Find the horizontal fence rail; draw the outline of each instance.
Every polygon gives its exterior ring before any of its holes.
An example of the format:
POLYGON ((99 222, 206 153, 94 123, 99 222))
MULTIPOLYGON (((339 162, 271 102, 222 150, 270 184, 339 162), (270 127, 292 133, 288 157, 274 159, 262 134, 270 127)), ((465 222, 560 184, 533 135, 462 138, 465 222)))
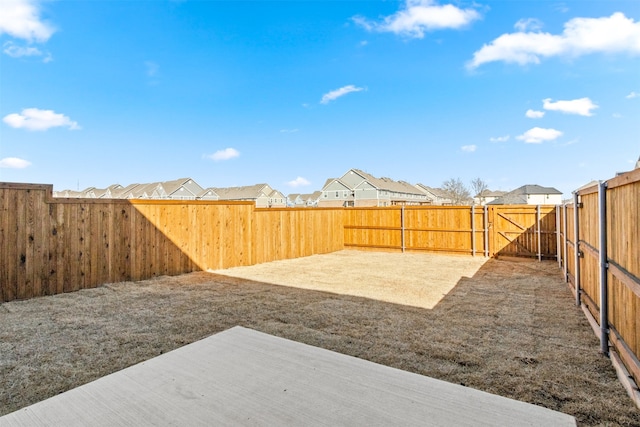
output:
POLYGON ((619 359, 627 375, 633 379, 636 385, 627 389, 640 407, 640 394, 637 387, 640 382, 640 184, 640 168, 606 181, 575 191, 573 202, 565 204, 559 211, 562 216, 560 233, 563 237, 563 249, 560 260, 566 280, 576 298, 576 304, 582 307, 601 341, 601 352, 612 357, 614 361, 619 359))

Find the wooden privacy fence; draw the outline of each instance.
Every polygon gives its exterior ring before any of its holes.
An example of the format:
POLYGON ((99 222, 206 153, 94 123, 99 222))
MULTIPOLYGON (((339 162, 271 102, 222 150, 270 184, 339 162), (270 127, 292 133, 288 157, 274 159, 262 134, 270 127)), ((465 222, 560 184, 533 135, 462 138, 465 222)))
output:
POLYGON ((241 202, 95 199, 53 199, 51 185, 0 183, 0 302, 78 290, 112 282, 145 279, 160 275, 174 275, 200 270, 227 268, 337 251, 345 248, 447 252, 486 256, 509 255, 548 258, 557 256, 554 244, 555 208, 530 206, 346 208, 320 209, 256 209, 252 203, 241 202))
MULTIPOLYGON (((611 352, 612 362, 626 375, 632 377, 636 385, 640 383, 640 168, 624 175, 575 191, 573 202, 561 207, 559 226, 561 241, 560 260, 566 280, 570 285, 576 299, 576 304, 582 307, 600 339, 602 352, 607 355, 611 352)), ((640 394, 637 387, 629 392, 640 406, 640 394)))
POLYGON ((359 249, 379 249, 395 251, 427 251, 489 256, 516 256, 543 259, 557 259, 558 241, 556 225, 556 206, 496 205, 492 206, 398 206, 383 208, 349 208, 344 211, 345 247, 359 249))
POLYGON ((145 279, 160 275, 175 275, 199 270, 218 269, 343 250, 342 215, 341 210, 318 210, 303 209, 271 210, 257 209, 249 202, 212 202, 190 201, 74 199, 53 199, 51 185, 0 183, 0 302, 78 290, 112 282, 145 279))

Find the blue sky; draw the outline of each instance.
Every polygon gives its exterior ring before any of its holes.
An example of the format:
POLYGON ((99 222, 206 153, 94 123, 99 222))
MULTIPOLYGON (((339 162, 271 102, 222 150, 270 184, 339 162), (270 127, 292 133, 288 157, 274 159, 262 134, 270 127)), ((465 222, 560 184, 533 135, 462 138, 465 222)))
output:
POLYGON ((436 187, 452 177, 467 183, 479 176, 493 189, 510 190, 525 184, 551 185, 568 194, 593 179, 609 179, 617 172, 632 169, 640 153, 640 1, 572 1, 294 1, 60 1, 0 0, 0 181, 53 184, 55 190, 162 181, 191 177, 205 187, 252 185, 265 182, 285 193, 307 193, 321 188, 327 178, 338 177, 352 167, 377 175, 436 187))

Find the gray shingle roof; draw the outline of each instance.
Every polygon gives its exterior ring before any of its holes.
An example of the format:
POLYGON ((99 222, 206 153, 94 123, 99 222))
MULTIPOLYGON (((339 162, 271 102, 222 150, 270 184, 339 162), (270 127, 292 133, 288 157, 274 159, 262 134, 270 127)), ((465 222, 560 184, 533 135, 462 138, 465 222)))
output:
POLYGON ((384 190, 393 192, 410 194, 423 195, 423 193, 413 186, 403 181, 396 181, 390 178, 386 177, 378 178, 368 173, 358 169, 351 169, 355 172, 362 176, 371 184, 379 190, 384 190))
POLYGON ((424 189, 424 190, 428 191, 437 197, 439 197, 445 199, 449 199, 449 197, 448 193, 441 189, 428 186, 424 184, 418 183, 417 186, 424 189))
POLYGON ((213 187, 213 189, 219 196, 221 200, 254 200, 264 195, 267 196, 265 189, 271 193, 270 187, 265 183, 261 184, 257 184, 250 186, 231 187, 221 188, 213 187))
POLYGON ((494 191, 487 189, 485 189, 476 196, 477 197, 500 197, 506 194, 507 194, 507 192, 498 190, 494 191))
POLYGON ((544 194, 542 195, 551 194, 563 194, 560 191, 552 187, 544 187, 537 185, 524 185, 506 194, 512 194, 537 195, 544 194))

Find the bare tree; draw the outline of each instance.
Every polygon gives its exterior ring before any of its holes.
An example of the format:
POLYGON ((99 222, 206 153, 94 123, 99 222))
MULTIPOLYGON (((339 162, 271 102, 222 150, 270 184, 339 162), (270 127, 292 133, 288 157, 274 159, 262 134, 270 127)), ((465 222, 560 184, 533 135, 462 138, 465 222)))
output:
POLYGON ((481 179, 479 177, 471 181, 471 188, 474 196, 476 196, 483 192, 483 191, 488 189, 488 184, 481 179))
POLYGON ((465 205, 470 204, 471 200, 471 196, 469 190, 459 178, 453 178, 446 181, 442 184, 442 190, 444 190, 452 201, 452 204, 457 205, 465 205))

